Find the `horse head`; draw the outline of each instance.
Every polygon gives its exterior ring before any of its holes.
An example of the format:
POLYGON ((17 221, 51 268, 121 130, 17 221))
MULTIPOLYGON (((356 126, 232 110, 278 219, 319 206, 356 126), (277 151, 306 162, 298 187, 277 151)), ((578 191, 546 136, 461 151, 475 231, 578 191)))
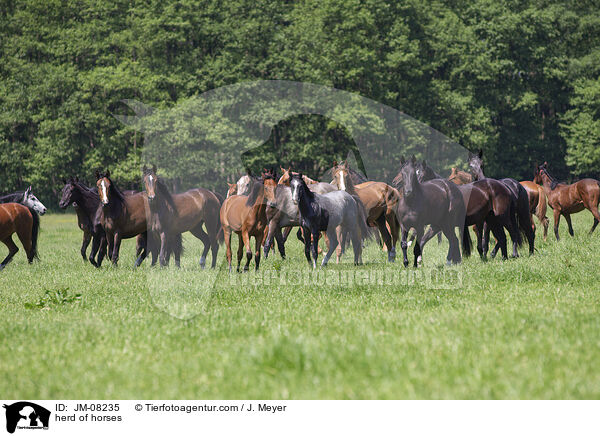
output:
POLYGON ((484 173, 484 165, 482 157, 483 157, 483 151, 480 149, 477 154, 473 154, 469 152, 468 163, 469 169, 472 176, 475 180, 479 180, 485 178, 484 173))
POLYGON ((46 213, 47 209, 36 197, 32 192, 31 186, 29 186, 24 193, 21 203, 26 206, 32 209, 39 214, 42 215, 46 213))
POLYGON ((63 209, 67 208, 71 204, 75 202, 79 199, 79 192, 76 186, 76 181, 72 177, 67 180, 63 180, 64 185, 61 192, 61 199, 59 203, 59 207, 63 209))
POLYGON ((156 194, 156 185, 158 180, 156 172, 157 172, 156 165, 153 165, 152 168, 148 168, 145 164, 142 171, 143 175, 143 180, 149 203, 151 203, 154 201, 156 194))

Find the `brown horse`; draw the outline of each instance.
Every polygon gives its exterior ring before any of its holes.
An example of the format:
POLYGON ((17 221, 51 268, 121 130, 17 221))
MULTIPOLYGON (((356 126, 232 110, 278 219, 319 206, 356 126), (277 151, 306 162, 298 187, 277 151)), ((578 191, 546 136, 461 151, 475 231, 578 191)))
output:
MULTIPOLYGON (((543 236, 545 242, 547 239, 547 233, 549 225, 549 220, 546 215, 547 203, 546 195, 543 187, 531 181, 521 181, 520 184, 524 187, 528 194, 530 211, 531 215, 535 215, 542 225, 543 227, 543 236)), ((536 227, 532 218, 531 222, 533 231, 535 234, 536 227)))
POLYGON ((473 181, 472 175, 468 173, 457 169, 456 167, 453 167, 450 175, 448 178, 448 180, 458 185, 462 185, 470 183, 473 181))
POLYGON ((598 205, 600 201, 600 182, 595 179, 588 178, 580 180, 572 184, 568 184, 560 183, 550 175, 547 169, 547 161, 544 164, 537 166, 534 179, 534 183, 541 184, 548 199, 548 203, 553 210, 555 236, 559 241, 559 232, 558 232, 560 216, 564 216, 567 222, 569 234, 574 236, 570 215, 581 211, 586 208, 593 214, 594 221, 589 233, 593 233, 600 220, 600 215, 598 211, 598 205))
POLYGON ((255 270, 259 270, 260 258, 260 248, 266 236, 267 224, 267 219, 265 211, 266 207, 264 196, 264 190, 265 184, 272 185, 276 184, 272 177, 260 178, 251 177, 251 188, 248 196, 234 195, 227 198, 223 203, 220 210, 220 219, 226 246, 226 256, 230 273, 231 271, 231 236, 232 232, 237 233, 239 238, 237 257, 237 269, 238 273, 245 246, 246 250, 246 264, 243 271, 248 271, 250 262, 252 258, 251 237, 255 237, 255 270))
MULTIPOLYGON (((147 229, 146 210, 148 206, 147 196, 143 193, 134 193, 127 195, 120 191, 110 178, 110 171, 103 174, 96 172, 98 193, 100 197, 101 209, 100 221, 105 232, 112 263, 116 266, 118 262, 121 240, 142 235, 147 241, 147 229)), ((134 265, 138 267, 147 255, 147 250, 143 249, 134 265)))
POLYGON ((37 242, 40 224, 38 215, 27 207, 17 203, 0 204, 0 240, 9 248, 9 254, 0 264, 0 270, 4 269, 18 251, 18 248, 12 239, 12 234, 16 233, 26 252, 27 257, 29 264, 38 257, 37 250, 37 242))
POLYGON ((151 224, 152 231, 160 236, 160 253, 159 257, 161 266, 166 266, 170 249, 167 245, 172 244, 176 264, 179 268, 180 258, 180 235, 188 230, 204 243, 204 248, 199 262, 202 269, 206 265, 206 257, 210 248, 212 252, 212 269, 216 266, 218 247, 219 218, 220 202, 216 195, 211 191, 200 188, 192 189, 180 194, 171 194, 162 179, 157 176, 155 166, 148 168, 144 165, 143 172, 143 178, 149 205, 149 214, 147 218, 151 224), (202 228, 205 224, 207 232, 202 228))
POLYGON ((388 262, 394 262, 396 254, 396 244, 399 238, 399 227, 395 213, 395 209, 400 197, 399 191, 383 182, 378 182, 370 181, 355 185, 350 176, 348 162, 342 162, 332 167, 333 183, 339 189, 345 191, 358 198, 364 207, 367 218, 367 222, 370 227, 377 227, 385 244, 388 249, 388 262))

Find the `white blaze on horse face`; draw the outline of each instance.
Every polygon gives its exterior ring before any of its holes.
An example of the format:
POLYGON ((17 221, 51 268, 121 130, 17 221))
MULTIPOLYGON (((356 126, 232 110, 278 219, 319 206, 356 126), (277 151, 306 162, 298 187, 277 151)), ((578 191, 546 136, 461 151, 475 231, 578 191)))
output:
POLYGON ((292 200, 294 204, 298 204, 299 199, 298 196, 299 185, 298 181, 294 180, 291 181, 292 195, 292 200))
POLYGON ((108 204, 107 191, 106 183, 104 179, 102 179, 100 183, 101 191, 101 200, 103 204, 108 204))
POLYGON ((154 198, 154 180, 152 175, 149 175, 148 178, 148 185, 151 191, 152 189, 153 193, 153 194, 148 196, 151 200, 152 199, 154 198))
POLYGON ((346 187, 344 177, 344 171, 340 171, 340 190, 346 191, 346 187))

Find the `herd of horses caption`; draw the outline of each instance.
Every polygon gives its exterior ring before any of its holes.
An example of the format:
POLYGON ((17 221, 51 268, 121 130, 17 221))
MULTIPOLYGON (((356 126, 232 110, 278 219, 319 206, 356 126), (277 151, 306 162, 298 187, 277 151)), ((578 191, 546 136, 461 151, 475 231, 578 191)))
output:
MULTIPOLYGON (((387 253, 389 262, 394 262, 398 239, 402 250, 404 266, 408 266, 408 247, 414 242, 414 267, 422 263, 424 245, 436 235, 444 235, 449 242, 447 264, 457 264, 473 250, 469 227, 473 228, 477 240, 476 247, 482 259, 487 259, 490 231, 496 240, 491 257, 500 251, 503 259, 508 257, 506 230, 512 243, 512 257, 519 257, 518 248, 527 240, 529 253, 533 255, 536 227, 533 216, 542 224, 545 241, 549 224, 546 214, 547 204, 553 209, 555 238, 559 239, 558 227, 561 215, 565 218, 571 237, 573 233, 570 215, 588 209, 595 219, 589 233, 594 231, 599 222, 600 181, 588 178, 569 184, 561 183, 551 176, 546 163, 536 166, 533 181, 518 181, 508 178, 498 180, 485 177, 482 151, 468 156, 468 173, 454 168, 448 178, 439 175, 424 161, 419 161, 414 157, 400 162, 400 170, 391 184, 367 180, 345 162, 333 164, 330 183, 316 181, 303 174, 282 168, 280 177, 272 170, 266 170, 258 177, 249 174, 230 184, 225 197, 201 187, 177 194, 171 193, 155 167, 143 167, 144 192, 120 190, 110 177, 110 172, 96 173, 96 187, 90 188, 74 177, 64 182, 59 206, 64 209, 72 205, 76 210, 79 228, 84 232, 80 255, 87 261, 87 248, 92 243, 88 261, 99 268, 107 254, 113 264, 117 266, 122 239, 136 238, 136 267, 150 254, 152 265, 167 266, 172 255, 179 268, 182 251, 182 233, 189 232, 204 243, 199 263, 203 269, 210 250, 212 268, 216 267, 219 245, 225 242, 228 267, 232 271, 231 236, 238 234, 237 267, 238 272, 245 252, 246 261, 243 270, 247 271, 253 258, 258 271, 262 254, 266 259, 275 241, 281 257, 285 259, 285 244, 293 227, 298 227, 297 237, 304 245, 304 252, 310 267, 316 268, 319 252, 325 252, 320 266, 326 266, 334 252, 339 263, 347 246, 352 245, 355 265, 362 265, 362 249, 366 239, 375 239, 387 253), (323 251, 319 245, 321 238, 325 244, 323 251)), ((36 258, 41 216, 47 209, 33 194, 30 189, 0 197, 0 238, 10 251, 0 265, 1 271, 19 250, 11 235, 17 234, 30 263, 36 258)))

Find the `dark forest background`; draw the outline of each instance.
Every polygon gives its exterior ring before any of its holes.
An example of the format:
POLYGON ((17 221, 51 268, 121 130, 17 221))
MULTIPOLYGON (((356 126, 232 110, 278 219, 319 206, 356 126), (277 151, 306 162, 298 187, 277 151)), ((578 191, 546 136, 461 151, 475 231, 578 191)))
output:
MULTIPOLYGON (((357 93, 405 112, 470 149, 484 149, 487 175, 531 179, 535 162, 548 161, 553 174, 563 179, 600 175, 600 9, 597 2, 477 0, 471 2, 422 0, 339 0, 275 1, 253 0, 207 1, 124 0, 0 1, 0 192, 14 191, 31 183, 40 198, 53 208, 64 178, 75 174, 92 182, 95 169, 108 168, 123 187, 139 187, 143 134, 123 125, 111 115, 129 112, 122 100, 131 98, 160 109, 170 108, 213 88, 256 79, 284 79, 322 84, 357 93)), ((244 157, 246 164, 255 171, 267 165, 288 164, 318 178, 335 160, 343 158, 352 144, 342 125, 315 115, 293 117, 278 124, 268 142, 244 157)), ((199 164, 214 168, 214 161, 199 164)))

